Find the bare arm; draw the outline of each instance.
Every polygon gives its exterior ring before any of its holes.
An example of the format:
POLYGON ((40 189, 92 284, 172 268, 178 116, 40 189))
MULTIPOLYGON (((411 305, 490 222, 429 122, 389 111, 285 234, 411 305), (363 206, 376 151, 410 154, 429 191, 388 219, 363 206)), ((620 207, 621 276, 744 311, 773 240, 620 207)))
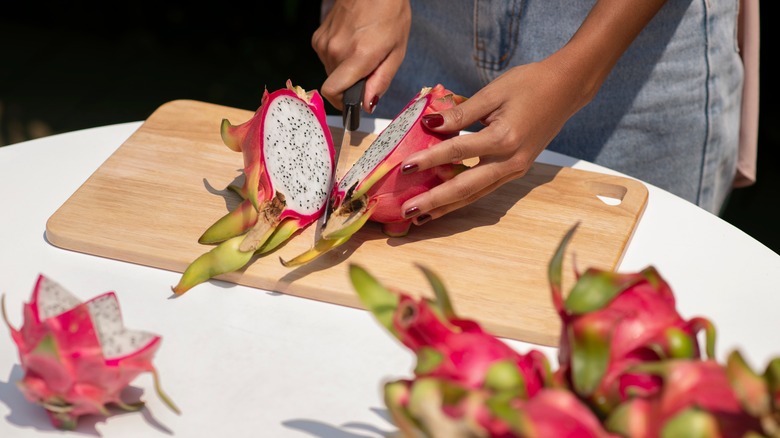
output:
POLYGON ((592 100, 620 57, 663 5, 666 0, 599 0, 568 43, 558 51, 540 62, 514 67, 486 86, 465 102, 452 109, 440 113, 441 117, 429 117, 425 122, 432 129, 444 132, 457 132, 480 120, 487 126, 476 134, 459 136, 409 156, 401 165, 406 174, 438 165, 478 157, 480 163, 456 177, 404 203, 403 212, 423 213, 414 220, 419 223, 436 218, 479 199, 508 181, 524 176, 533 162, 558 133, 568 119, 592 100))

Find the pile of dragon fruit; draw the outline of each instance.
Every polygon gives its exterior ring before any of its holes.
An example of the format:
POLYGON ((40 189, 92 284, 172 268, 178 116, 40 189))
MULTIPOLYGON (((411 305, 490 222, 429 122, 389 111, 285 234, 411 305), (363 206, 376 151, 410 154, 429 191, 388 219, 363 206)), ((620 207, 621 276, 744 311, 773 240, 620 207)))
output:
POLYGON ((563 253, 576 229, 576 224, 563 238, 548 267, 552 298, 562 324, 558 354, 559 368, 553 371, 546 356, 535 349, 522 355, 472 321, 458 317, 441 280, 431 270, 421 267, 432 287, 435 299, 413 299, 409 294, 384 287, 363 268, 353 263, 350 268, 351 280, 363 303, 386 329, 417 356, 413 378, 384 383, 385 403, 404 437, 780 437, 780 358, 773 359, 761 374, 751 369, 737 350, 731 353, 724 364, 714 359, 715 328, 707 318, 696 317, 686 321, 677 311, 672 289, 653 267, 627 274, 590 268, 581 274, 565 299, 562 290, 563 253))

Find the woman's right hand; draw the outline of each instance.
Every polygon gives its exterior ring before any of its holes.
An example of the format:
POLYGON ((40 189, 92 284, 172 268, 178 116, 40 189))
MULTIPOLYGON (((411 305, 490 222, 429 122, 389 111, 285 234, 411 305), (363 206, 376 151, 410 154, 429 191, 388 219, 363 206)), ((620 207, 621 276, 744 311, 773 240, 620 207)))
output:
POLYGON ((312 36, 312 47, 318 55, 325 68, 328 77, 320 88, 321 93, 336 109, 342 109, 342 93, 362 78, 367 77, 363 106, 365 111, 371 113, 379 98, 385 93, 402 62, 405 55, 411 23, 411 8, 408 0, 335 0, 332 8, 312 36))

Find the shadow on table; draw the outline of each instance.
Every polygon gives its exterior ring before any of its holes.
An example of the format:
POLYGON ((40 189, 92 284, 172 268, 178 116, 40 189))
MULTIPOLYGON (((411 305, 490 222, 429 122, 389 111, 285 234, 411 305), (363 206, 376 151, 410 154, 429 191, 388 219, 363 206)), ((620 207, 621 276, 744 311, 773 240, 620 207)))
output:
POLYGON ((379 416, 387 422, 391 430, 381 430, 372 425, 356 422, 351 422, 336 426, 317 421, 301 419, 295 420, 289 420, 282 423, 287 427, 307 433, 315 437, 324 438, 356 438, 379 437, 386 437, 393 436, 397 433, 387 409, 371 408, 375 415, 379 416))
MULTIPOLYGON (((15 364, 12 369, 7 381, 0 381, 0 401, 6 405, 10 412, 7 418, 8 422, 22 428, 34 429, 41 432, 59 431, 50 422, 43 408, 28 401, 16 386, 16 382, 20 381, 24 376, 24 372, 19 364, 15 364)), ((86 415, 80 418, 77 426, 73 433, 99 437, 101 436, 96 427, 99 422, 105 422, 107 418, 99 415, 86 415)), ((131 412, 110 408, 112 416, 125 414, 142 415, 149 425, 163 433, 173 435, 172 431, 155 419, 149 410, 144 408, 139 412, 131 412)), ((125 400, 136 400, 141 399, 142 389, 129 386, 122 394, 125 400)))

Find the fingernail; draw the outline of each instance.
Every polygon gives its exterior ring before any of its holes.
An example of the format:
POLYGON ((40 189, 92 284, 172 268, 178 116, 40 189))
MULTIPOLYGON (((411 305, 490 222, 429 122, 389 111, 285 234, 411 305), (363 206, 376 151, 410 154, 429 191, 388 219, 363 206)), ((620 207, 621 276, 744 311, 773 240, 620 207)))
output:
POLYGON ((423 214, 418 216, 417 216, 415 220, 414 221, 417 225, 421 225, 431 220, 431 216, 428 214, 423 214))
POLYGON ((443 125, 444 121, 444 117, 440 114, 430 114, 422 116, 422 122, 429 128, 435 128, 443 125))
POLYGON ((369 113, 372 115, 378 103, 379 99, 379 97, 378 96, 374 96, 369 103, 369 113))
POLYGON ((421 213, 419 207, 415 207, 408 208, 404 213, 404 219, 409 219, 416 216, 421 213))
POLYGON ((403 174, 409 174, 413 173, 417 171, 419 166, 416 164, 407 164, 402 167, 401 172, 403 174))

